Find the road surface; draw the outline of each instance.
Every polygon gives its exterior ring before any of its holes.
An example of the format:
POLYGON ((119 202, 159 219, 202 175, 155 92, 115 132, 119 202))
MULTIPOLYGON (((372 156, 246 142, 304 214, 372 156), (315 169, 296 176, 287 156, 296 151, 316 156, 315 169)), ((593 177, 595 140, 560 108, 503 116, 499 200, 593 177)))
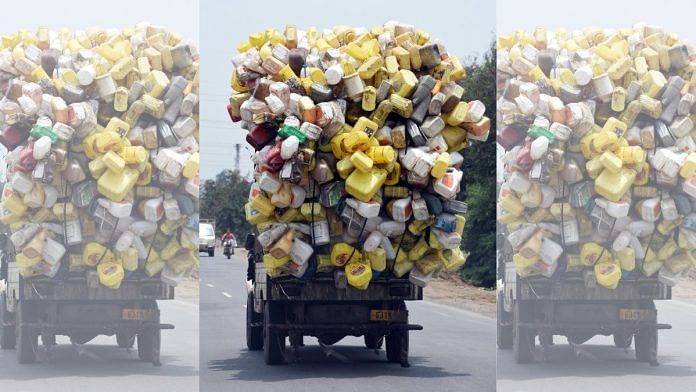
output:
POLYGON ((637 362, 632 348, 625 351, 614 347, 612 337, 596 337, 581 346, 580 356, 576 355, 568 345, 564 337, 555 336, 556 345, 548 350, 547 361, 528 365, 516 365, 511 351, 498 350, 498 392, 528 392, 551 391, 578 392, 605 392, 628 391, 632 392, 655 391, 696 391, 696 302, 673 301, 657 301, 658 321, 674 325, 672 330, 659 331, 658 367, 652 367, 645 363, 637 362))
POLYGON ((238 256, 228 260, 218 256, 211 258, 201 255, 201 341, 201 391, 215 391, 232 390, 261 392, 326 391, 464 391, 471 392, 495 390, 495 323, 493 319, 458 309, 426 301, 408 302, 411 322, 425 326, 423 331, 411 331, 410 350, 410 368, 402 368, 397 364, 387 363, 384 349, 377 352, 365 349, 362 338, 345 338, 333 347, 350 362, 344 363, 334 357, 327 358, 314 337, 305 337, 305 346, 299 350, 299 362, 279 366, 265 366, 262 352, 249 352, 245 343, 246 269, 247 261, 238 256))
POLYGON ((49 391, 146 392, 162 391, 173 392, 187 392, 198 391, 199 358, 198 351, 198 305, 175 300, 159 302, 162 322, 175 324, 176 330, 162 330, 161 367, 155 367, 150 363, 138 361, 137 349, 126 350, 116 347, 116 337, 100 336, 78 349, 70 344, 68 338, 60 336, 57 339, 58 346, 52 347, 48 352, 42 345, 38 354, 39 363, 28 365, 18 365, 14 350, 0 350, 0 391, 42 392, 49 391))

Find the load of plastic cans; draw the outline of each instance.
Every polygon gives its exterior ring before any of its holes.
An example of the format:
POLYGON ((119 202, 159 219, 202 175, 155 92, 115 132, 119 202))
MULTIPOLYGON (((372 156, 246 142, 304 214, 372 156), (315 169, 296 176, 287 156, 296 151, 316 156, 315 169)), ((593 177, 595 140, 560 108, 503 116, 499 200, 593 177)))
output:
POLYGON ((643 23, 621 29, 588 28, 576 31, 562 29, 552 32, 540 27, 531 32, 521 31, 499 37, 497 67, 499 79, 497 142, 505 152, 502 156, 504 182, 499 191, 498 218, 514 251, 512 260, 519 276, 541 275, 556 279, 570 273, 583 273, 587 287, 598 285, 614 290, 623 279, 657 278, 671 287, 696 264, 696 144, 694 140, 694 46, 661 27, 643 23))
POLYGON ((0 48, 0 85, 3 95, 0 105, 0 142, 8 151, 6 158, 7 180, 3 189, 0 222, 7 227, 20 274, 26 278, 41 276, 59 280, 69 275, 84 274, 90 282, 114 289, 119 288, 124 278, 156 277, 174 286, 198 264, 198 186, 199 180, 198 125, 198 50, 176 33, 155 25, 140 24, 123 30, 95 28, 74 31, 39 28, 36 33, 24 30, 3 36, 0 48))
POLYGON ((463 102, 465 69, 457 58, 450 55, 443 44, 411 25, 393 21, 371 28, 340 26, 322 30, 312 27, 304 31, 290 24, 282 31, 270 29, 252 35, 237 47, 231 84, 233 90, 228 108, 231 119, 247 131, 246 141, 253 147, 254 179, 245 209, 247 220, 256 226, 267 273, 272 278, 290 275, 307 280, 319 274, 333 274, 337 286, 364 289, 380 275, 407 279, 422 287, 441 270, 454 271, 465 263, 467 255, 460 247, 465 221, 466 203, 456 200, 463 174, 461 151, 473 141, 486 141, 490 126, 482 101, 463 102))

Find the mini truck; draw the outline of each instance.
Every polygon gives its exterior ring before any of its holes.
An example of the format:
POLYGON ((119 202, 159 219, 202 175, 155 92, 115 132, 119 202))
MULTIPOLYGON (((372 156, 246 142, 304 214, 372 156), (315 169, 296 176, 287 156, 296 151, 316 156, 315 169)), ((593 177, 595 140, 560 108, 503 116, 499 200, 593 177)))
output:
POLYGON ((263 250, 252 234, 248 236, 246 244, 253 279, 248 291, 246 321, 246 337, 248 349, 254 351, 263 350, 265 363, 269 365, 282 364, 285 359, 286 336, 293 348, 303 346, 303 336, 316 336, 321 346, 332 345, 347 336, 363 336, 365 345, 368 349, 379 349, 386 342, 386 354, 389 362, 399 363, 404 367, 408 367, 409 331, 424 329, 419 325, 409 324, 406 301, 423 299, 422 288, 411 283, 408 279, 380 276, 372 280, 367 290, 358 290, 346 284, 338 286, 333 274, 326 275, 318 274, 311 280, 302 280, 291 276, 269 279, 262 261, 263 250))
POLYGON ((15 264, 15 251, 6 234, 0 234, 0 247, 4 250, 0 256, 0 280, 6 280, 6 290, 0 294, 0 348, 5 349, 16 349, 18 363, 24 364, 36 362, 39 336, 45 346, 56 345, 56 335, 67 335, 73 343, 84 344, 99 335, 115 335, 118 347, 130 348, 137 342, 138 357, 142 360, 160 366, 161 329, 174 329, 171 324, 161 324, 157 300, 174 299, 174 288, 159 279, 142 276, 124 279, 119 289, 114 290, 100 285, 98 281, 91 282, 84 274, 67 274, 61 279, 50 279, 46 277, 23 278, 15 264))
POLYGON ((641 274, 624 277, 615 289, 609 289, 596 285, 588 288, 581 273, 566 273, 558 280, 538 276, 523 278, 518 275, 511 260, 511 249, 506 240, 503 251, 499 251, 498 277, 502 282, 497 299, 497 344, 500 349, 513 349, 516 363, 528 363, 536 361, 535 348, 536 335, 544 348, 553 344, 553 335, 566 336, 571 344, 582 344, 596 335, 613 335, 615 347, 628 348, 634 343, 636 360, 657 366, 658 329, 671 329, 670 325, 657 322, 657 311, 654 301, 671 299, 671 288, 654 277, 646 277, 641 274))

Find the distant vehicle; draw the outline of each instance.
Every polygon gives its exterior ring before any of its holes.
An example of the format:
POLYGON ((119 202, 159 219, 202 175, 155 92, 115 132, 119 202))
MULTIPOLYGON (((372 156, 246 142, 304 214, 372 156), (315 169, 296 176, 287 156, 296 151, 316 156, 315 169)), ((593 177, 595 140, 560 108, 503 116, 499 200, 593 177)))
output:
POLYGON ((199 252, 207 252, 210 257, 214 257, 216 240, 214 227, 212 223, 203 223, 202 221, 199 225, 199 252))

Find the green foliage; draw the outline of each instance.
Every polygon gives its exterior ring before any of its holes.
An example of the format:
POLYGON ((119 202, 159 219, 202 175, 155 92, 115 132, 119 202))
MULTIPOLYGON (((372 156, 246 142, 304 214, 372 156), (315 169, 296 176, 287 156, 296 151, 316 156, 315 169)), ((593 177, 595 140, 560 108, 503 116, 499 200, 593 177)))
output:
POLYGON ((467 221, 461 247, 470 253, 466 263, 459 272, 464 279, 477 286, 491 287, 495 285, 496 267, 495 228, 496 210, 495 206, 496 194, 495 180, 496 176, 495 110, 496 68, 496 55, 495 42, 493 41, 489 50, 480 61, 474 61, 466 66, 467 78, 460 83, 465 88, 464 101, 481 100, 486 108, 486 116, 491 119, 491 133, 486 142, 472 141, 470 147, 461 152, 464 157, 463 170, 462 191, 458 196, 458 200, 465 200, 468 205, 467 221))
POLYGON ((219 173, 214 180, 206 180, 201 186, 200 209, 200 215, 202 219, 214 219, 216 222, 216 234, 219 236, 229 228, 235 235, 239 244, 243 244, 244 239, 248 233, 252 232, 252 226, 247 222, 245 217, 244 206, 247 200, 251 183, 242 177, 239 172, 226 169, 219 173))

